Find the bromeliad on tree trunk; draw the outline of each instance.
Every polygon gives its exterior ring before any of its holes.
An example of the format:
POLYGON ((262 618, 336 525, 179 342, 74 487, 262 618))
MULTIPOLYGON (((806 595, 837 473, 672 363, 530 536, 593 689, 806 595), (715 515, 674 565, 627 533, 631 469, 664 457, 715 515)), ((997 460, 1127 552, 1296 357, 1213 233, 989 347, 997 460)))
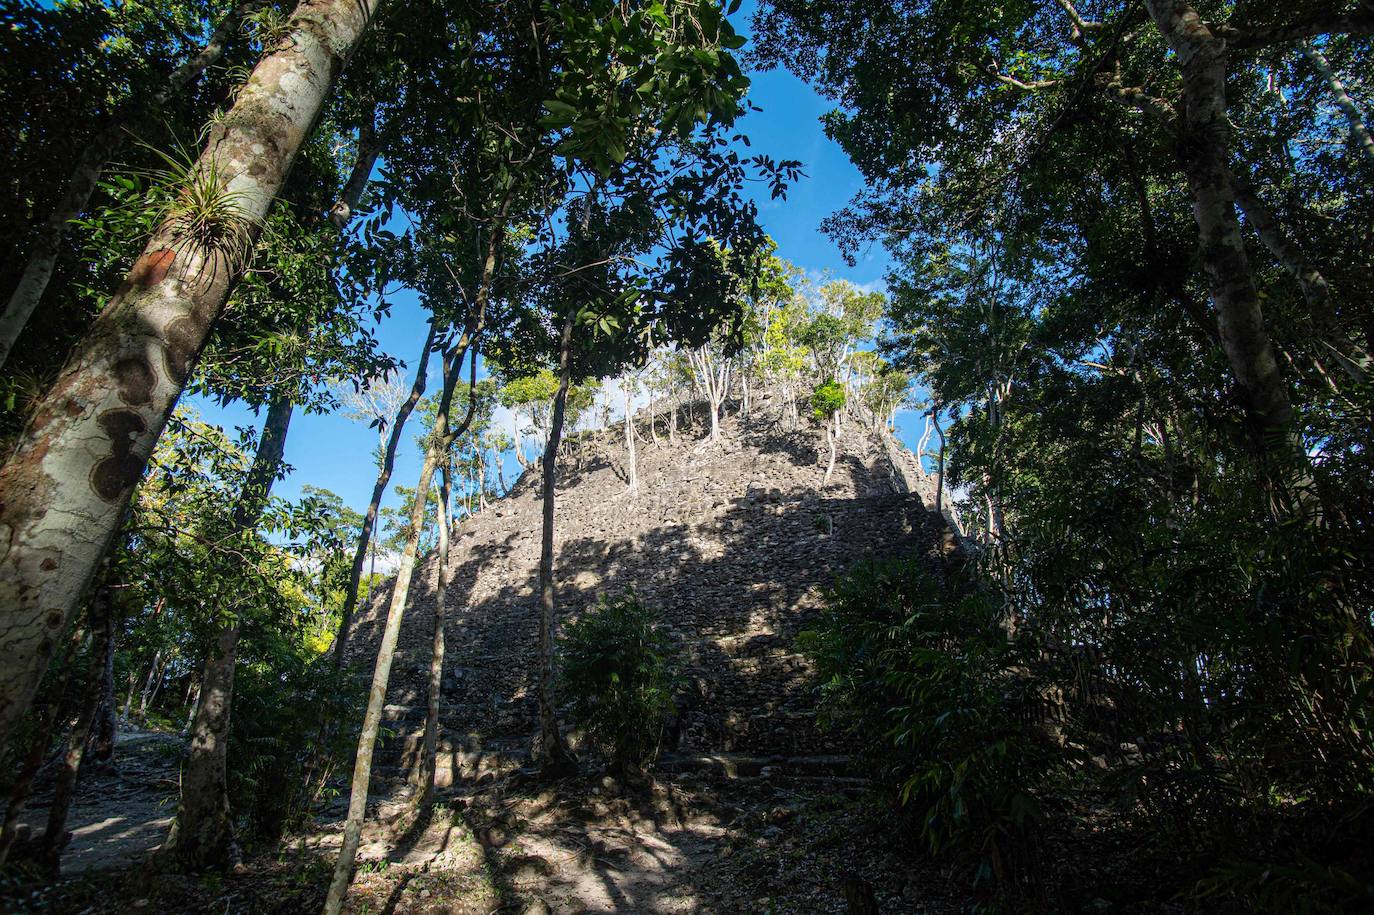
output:
POLYGON ((229 225, 214 226, 210 239, 174 215, 159 228, 90 332, 38 406, 21 443, 0 472, 0 529, 5 533, 0 562, 0 601, 9 611, 0 635, 0 652, 9 660, 0 674, 0 740, 7 739, 31 700, 52 653, 56 637, 65 627, 105 553, 123 511, 246 258, 251 242, 350 54, 382 0, 304 0, 287 23, 285 38, 256 66, 231 109, 213 128, 193 174, 214 177, 229 225))

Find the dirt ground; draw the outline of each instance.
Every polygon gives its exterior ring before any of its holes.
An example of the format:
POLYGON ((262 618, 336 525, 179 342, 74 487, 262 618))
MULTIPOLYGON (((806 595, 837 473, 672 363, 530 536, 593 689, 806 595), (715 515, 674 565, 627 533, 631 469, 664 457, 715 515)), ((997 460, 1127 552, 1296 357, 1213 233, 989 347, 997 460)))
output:
MULTIPOLYGON (((870 888, 884 913, 955 911, 958 886, 927 864, 912 868, 919 856, 885 831, 881 820, 851 786, 694 772, 629 787, 596 773, 546 786, 524 771, 504 779, 442 792, 430 814, 414 824, 402 821, 408 787, 396 781, 380 792, 375 815, 368 823, 347 910, 355 915, 430 913, 547 915, 730 913, 839 913, 847 911, 846 885, 870 888)), ((127 912, 302 913, 320 908, 341 836, 341 802, 323 813, 311 830, 291 837, 273 854, 248 858, 240 874, 151 878, 139 864, 164 835, 174 812, 180 742, 176 737, 136 731, 120 740, 118 774, 84 777, 71 817, 74 835, 63 862, 63 878, 54 884, 33 884, 13 874, 0 881, 0 910, 21 912, 122 913, 127 912)), ((38 825, 46 814, 41 793, 25 820, 38 825)))

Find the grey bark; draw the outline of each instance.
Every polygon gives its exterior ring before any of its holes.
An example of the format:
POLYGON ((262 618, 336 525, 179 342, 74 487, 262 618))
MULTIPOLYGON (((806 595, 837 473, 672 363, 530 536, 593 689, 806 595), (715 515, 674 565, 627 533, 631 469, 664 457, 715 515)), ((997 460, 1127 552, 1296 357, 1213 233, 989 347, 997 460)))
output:
POLYGON ((1329 285, 1323 274, 1306 256, 1285 232, 1278 220, 1250 186, 1238 180, 1235 186, 1236 199, 1249 224, 1278 263, 1297 280, 1307 303, 1313 326, 1317 334, 1337 352, 1340 365, 1355 382, 1363 381, 1365 373, 1360 363, 1366 357, 1342 330, 1331 306, 1329 285))
POLYGON ((634 495, 638 490, 639 486, 637 472, 636 433, 634 422, 631 398, 630 382, 628 378, 624 382, 624 428, 628 460, 627 475, 627 494, 634 495))
POLYGON ((0 603, 7 611, 0 638, 0 741, 7 740, 30 702, 51 657, 56 634, 65 629, 114 536, 129 498, 251 249, 252 235, 267 213, 350 54, 382 0, 303 0, 287 23, 285 39, 258 63, 227 114, 214 125, 196 169, 203 175, 219 175, 249 233, 230 249, 201 249, 173 219, 159 228, 35 412, 18 446, 0 472, 0 603))
POLYGON ((441 733, 440 712, 445 651, 446 597, 449 580, 449 514, 447 509, 451 495, 449 459, 445 454, 441 468, 440 495, 436 511, 438 528, 437 573, 433 617, 432 650, 428 684, 428 704, 421 749, 414 780, 416 787, 412 802, 415 808, 426 806, 430 802, 435 785, 437 751, 441 733))
POLYGON ((328 219, 334 227, 343 230, 358 208, 381 150, 375 131, 375 108, 368 112, 359 129, 358 148, 354 166, 343 188, 339 198, 331 208, 328 219))

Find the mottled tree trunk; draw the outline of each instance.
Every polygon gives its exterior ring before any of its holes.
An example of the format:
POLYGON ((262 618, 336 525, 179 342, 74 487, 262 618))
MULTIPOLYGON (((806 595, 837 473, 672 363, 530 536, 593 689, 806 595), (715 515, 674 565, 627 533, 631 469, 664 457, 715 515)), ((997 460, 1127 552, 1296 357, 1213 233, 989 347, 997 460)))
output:
MULTIPOLYGON (((203 665, 199 701, 190 727, 191 745, 182 781, 178 810, 171 831, 157 853, 158 864, 166 869, 194 871, 210 867, 224 868, 236 863, 237 848, 234 842, 227 787, 227 755, 236 664, 241 622, 236 613, 230 621, 220 625, 212 648, 203 665)), ((233 513, 226 539, 232 542, 256 527, 280 468, 293 407, 290 395, 281 392, 271 400, 253 463, 233 513)))
POLYGON ((562 435, 570 377, 570 358, 575 312, 570 310, 563 324, 559 356, 559 386, 554 400, 549 433, 543 457, 541 551, 538 572, 540 596, 538 691, 540 717, 540 752, 541 768, 548 777, 558 777, 575 769, 575 764, 564 741, 558 721, 556 700, 554 631, 556 627, 556 591, 554 573, 554 534, 557 457, 562 435))
POLYGON ((422 350, 411 391, 392 422, 382 461, 355 549, 338 631, 333 648, 333 663, 336 670, 342 667, 353 617, 356 607, 364 562, 371 542, 382 500, 393 471, 395 458, 405 424, 425 392, 428 361, 437 336, 437 322, 432 322, 422 350))
POLYGON ((160 227, 37 409, 19 445, 0 472, 0 524, 7 533, 0 557, 0 605, 7 609, 0 636, 0 741, 6 740, 28 706, 52 654, 55 635, 65 628, 112 540, 130 496, 237 277, 251 251, 251 234, 261 224, 348 57, 382 0, 303 0, 287 23, 285 37, 257 65, 229 111, 215 123, 195 171, 220 181, 248 234, 217 250, 200 247, 173 218, 160 227))
MULTIPOLYGON (((85 145, 70 176, 63 196, 37 232, 28 261, 0 319, 0 366, 4 365, 18 337, 37 308, 52 276, 68 224, 84 212, 109 158, 120 148, 128 131, 128 121, 136 118, 130 112, 103 128, 85 145)), ((263 0, 238 5, 219 25, 201 50, 172 73, 166 86, 151 97, 151 109, 160 108, 176 93, 192 83, 210 66, 220 59, 244 16, 265 4, 263 0)))

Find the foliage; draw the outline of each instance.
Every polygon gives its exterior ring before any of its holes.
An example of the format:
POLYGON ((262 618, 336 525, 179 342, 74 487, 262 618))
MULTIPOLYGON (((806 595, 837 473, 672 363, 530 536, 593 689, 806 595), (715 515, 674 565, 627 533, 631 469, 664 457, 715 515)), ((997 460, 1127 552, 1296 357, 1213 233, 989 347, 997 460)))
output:
POLYGON ((637 772, 653 764, 660 751, 666 717, 673 705, 673 689, 676 676, 673 659, 673 646, 667 635, 654 626, 654 612, 632 593, 611 599, 604 599, 567 626, 560 642, 563 690, 573 703, 572 722, 583 729, 592 745, 609 756, 615 766, 624 773, 637 772))
POLYGON ((299 826, 310 813, 318 792, 325 790, 328 778, 351 761, 354 739, 350 730, 329 727, 329 723, 358 717, 366 692, 350 670, 335 670, 323 647, 270 637, 256 640, 255 661, 240 664, 236 673, 234 723, 228 747, 229 792, 244 828, 240 832, 256 847, 273 848, 285 830, 299 826))
POLYGON ((829 420, 844 407, 846 397, 844 389, 838 382, 831 380, 816 387, 811 396, 811 404, 814 416, 821 420, 829 420))
POLYGON ((991 876, 1003 887, 1034 880, 1033 837, 1042 820, 1045 787, 1065 763, 1043 725, 1044 704, 1021 647, 1008 641, 993 600, 954 577, 945 579, 923 559, 866 562, 837 583, 819 620, 799 637, 802 648, 815 664, 821 682, 823 723, 848 735, 879 770, 894 798, 911 812, 913 824, 931 851, 971 855, 979 863, 979 878, 991 876))

